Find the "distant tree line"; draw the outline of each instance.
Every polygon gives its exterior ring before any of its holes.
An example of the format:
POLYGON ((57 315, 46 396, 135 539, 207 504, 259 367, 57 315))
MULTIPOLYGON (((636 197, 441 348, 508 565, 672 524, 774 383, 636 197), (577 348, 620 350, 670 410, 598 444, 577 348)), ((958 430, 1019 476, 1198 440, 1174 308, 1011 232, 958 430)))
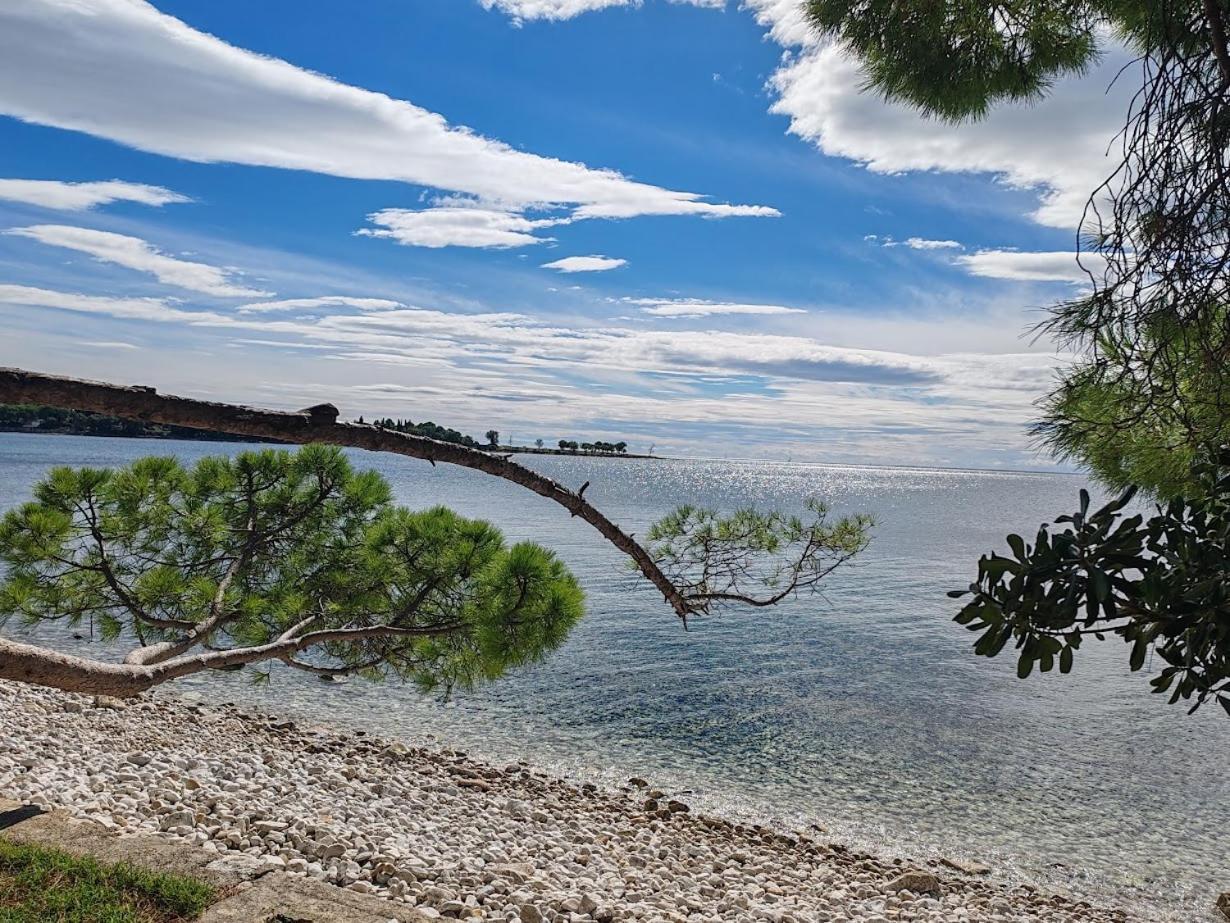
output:
POLYGON ((597 453, 608 454, 625 454, 627 450, 627 443, 623 441, 612 443, 601 441, 579 443, 572 440, 559 440, 558 445, 560 450, 575 453, 593 454, 597 453))
MULTIPOLYGON (((479 443, 471 437, 451 428, 441 426, 431 421, 414 424, 410 419, 402 419, 382 418, 371 421, 372 425, 399 432, 414 434, 441 441, 461 445, 472 448, 479 448, 479 443)), ((357 422, 364 423, 364 418, 360 417, 357 422)))
POLYGON ((0 432, 32 432, 56 434, 136 438, 175 439, 234 442, 246 442, 251 440, 240 436, 178 426, 120 419, 115 417, 37 405, 0 405, 0 432))

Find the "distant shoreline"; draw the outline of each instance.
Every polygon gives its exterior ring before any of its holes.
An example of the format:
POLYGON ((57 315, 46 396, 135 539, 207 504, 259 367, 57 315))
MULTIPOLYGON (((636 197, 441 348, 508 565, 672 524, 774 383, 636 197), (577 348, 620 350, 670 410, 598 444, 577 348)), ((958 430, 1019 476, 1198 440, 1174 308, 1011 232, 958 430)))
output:
POLYGON ((589 451, 591 452, 520 446, 500 446, 494 449, 480 446, 480 450, 490 452, 494 454, 526 454, 549 455, 571 457, 662 460, 661 456, 642 454, 589 451))
MULTIPOLYGON (((136 432, 93 432, 69 428, 47 427, 9 426, 0 425, 0 434, 14 434, 133 439, 155 441, 178 440, 192 441, 263 444, 289 444, 270 438, 254 439, 250 437, 212 431, 170 427, 163 429, 144 428, 136 432)), ((630 453, 590 452, 519 446, 501 446, 494 448, 478 445, 474 450, 495 454, 524 454, 551 455, 567 457, 661 460, 660 456, 630 453)))
POLYGON ((91 432, 64 428, 18 427, 0 425, 0 434, 67 436, 94 438, 113 438, 156 441, 175 440, 221 442, 239 443, 259 441, 265 443, 279 442, 269 438, 254 440, 250 437, 212 431, 187 429, 168 429, 164 431, 149 429, 137 432, 91 432))

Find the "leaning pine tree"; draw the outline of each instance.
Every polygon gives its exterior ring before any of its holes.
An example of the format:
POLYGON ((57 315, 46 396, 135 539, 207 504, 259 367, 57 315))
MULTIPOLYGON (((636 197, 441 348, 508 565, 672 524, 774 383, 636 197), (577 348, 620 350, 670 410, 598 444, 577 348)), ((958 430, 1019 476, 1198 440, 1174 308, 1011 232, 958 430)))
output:
POLYGON ((727 515, 689 508, 665 517, 643 546, 584 499, 586 485, 575 491, 493 453, 367 424, 338 422, 330 404, 292 414, 164 396, 148 388, 127 388, 0 368, 0 403, 30 402, 306 445, 299 452, 263 451, 201 460, 189 469, 172 458, 145 458, 119 470, 55 468, 35 489, 34 499, 0 520, 0 622, 63 622, 101 641, 131 646, 118 661, 69 654, 0 636, 0 677, 84 693, 130 696, 189 674, 247 669, 259 681, 277 664, 325 677, 402 678, 427 689, 468 687, 545 656, 561 644, 583 613, 583 591, 558 557, 532 542, 507 545, 495 527, 439 507, 416 513, 393 505, 388 484, 376 472, 355 472, 335 443, 452 463, 520 484, 583 519, 625 555, 683 621, 731 604, 767 606, 815 589, 823 577, 866 547, 870 521, 861 515, 830 521, 825 506, 811 503, 806 518, 744 509, 727 515))

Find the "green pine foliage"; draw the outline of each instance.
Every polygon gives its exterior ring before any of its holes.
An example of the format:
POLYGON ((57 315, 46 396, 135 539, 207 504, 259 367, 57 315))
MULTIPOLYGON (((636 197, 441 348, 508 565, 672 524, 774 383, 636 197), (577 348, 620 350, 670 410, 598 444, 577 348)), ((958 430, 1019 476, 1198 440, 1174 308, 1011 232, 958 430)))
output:
POLYGON ((931 115, 953 121, 983 117, 997 104, 1038 101, 1061 77, 1085 72, 1097 59, 1104 45, 1118 39, 1137 49, 1176 48, 1187 54, 1208 47, 1203 0, 1181 0, 1162 3, 1146 0, 924 0, 806 0, 809 19, 818 31, 845 44, 861 59, 869 87, 891 99, 906 102, 931 115))
POLYGON ((1116 490, 1133 484, 1163 499, 1192 491, 1194 464, 1217 454, 1230 438, 1230 386, 1225 359, 1227 331, 1225 307, 1215 296, 1225 290, 1225 214, 1216 190, 1223 188, 1228 115, 1218 77, 1226 53, 1216 37, 1230 25, 1230 3, 1196 0, 1006 0, 985 3, 972 0, 808 0, 809 19, 820 33, 842 42, 861 62, 869 89, 945 120, 978 119, 998 104, 1035 102, 1060 78, 1087 70, 1104 48, 1121 41, 1152 62, 1145 72, 1145 86, 1125 116, 1125 169, 1100 190, 1103 202, 1082 228, 1085 248, 1107 258, 1112 269, 1088 294, 1055 306, 1042 329, 1087 353, 1046 400, 1036 434, 1061 457, 1080 462, 1116 490))
POLYGON ((0 621, 13 615, 27 622, 59 619, 79 628, 86 625, 104 639, 133 638, 144 644, 175 640, 216 618, 217 628, 205 639, 210 649, 241 649, 270 644, 297 630, 298 636, 345 631, 285 660, 310 671, 355 673, 374 679, 395 675, 429 688, 467 686, 536 660, 560 645, 583 613, 583 593, 561 560, 532 542, 508 545, 495 527, 439 507, 416 512, 393 505, 389 484, 374 471, 356 472, 340 449, 310 445, 296 452, 270 450, 204 459, 187 468, 174 458, 148 457, 119 470, 56 468, 36 487, 34 500, 8 513, 0 523, 0 559, 8 570, 0 589, 0 621))
POLYGON ((939 117, 952 120, 981 117, 996 103, 1038 100, 1060 75, 1083 72, 1096 58, 1097 4, 1051 0, 908 2, 897 0, 809 0, 807 7, 810 19, 822 33, 841 40, 859 55, 870 87, 888 97, 901 100, 939 117))
POLYGON ((1137 485, 1162 499, 1193 495, 1201 489, 1200 463, 1230 443, 1230 377, 1226 375, 1224 356, 1230 329, 1226 326, 1224 312, 1217 312, 1218 330, 1196 334, 1190 326, 1158 322, 1148 333, 1153 361, 1146 367, 1133 362, 1108 336, 1103 337, 1103 361, 1085 361, 1068 371, 1059 387, 1043 402, 1043 418, 1034 429, 1040 439, 1060 456, 1085 464, 1116 491, 1137 485))
POLYGON ((867 548, 874 523, 869 515, 857 514, 831 521, 829 507, 814 498, 806 503, 807 517, 747 508, 725 514, 709 508, 683 505, 652 525, 647 536, 647 547, 655 561, 702 614, 716 605, 735 601, 756 606, 773 605, 791 596, 814 591, 825 576, 867 548))

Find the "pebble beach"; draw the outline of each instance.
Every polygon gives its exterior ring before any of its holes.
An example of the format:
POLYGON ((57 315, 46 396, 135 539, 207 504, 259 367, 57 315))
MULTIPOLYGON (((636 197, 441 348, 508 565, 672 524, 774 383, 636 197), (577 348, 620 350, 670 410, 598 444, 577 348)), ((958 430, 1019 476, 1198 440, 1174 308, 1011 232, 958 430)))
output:
POLYGON ((280 869, 415 907, 424 917, 519 921, 816 921, 820 923, 885 923, 889 921, 1023 923, 1133 923, 1145 919, 1127 908, 1097 907, 1002 878, 994 870, 945 860, 918 862, 856 853, 814 831, 773 830, 698 814, 679 796, 636 777, 611 790, 550 777, 523 763, 495 767, 456 750, 415 748, 332 727, 310 726, 229 705, 205 705, 160 698, 120 703, 0 682, 0 796, 72 814, 122 835, 155 833, 215 852, 223 867, 280 869))

